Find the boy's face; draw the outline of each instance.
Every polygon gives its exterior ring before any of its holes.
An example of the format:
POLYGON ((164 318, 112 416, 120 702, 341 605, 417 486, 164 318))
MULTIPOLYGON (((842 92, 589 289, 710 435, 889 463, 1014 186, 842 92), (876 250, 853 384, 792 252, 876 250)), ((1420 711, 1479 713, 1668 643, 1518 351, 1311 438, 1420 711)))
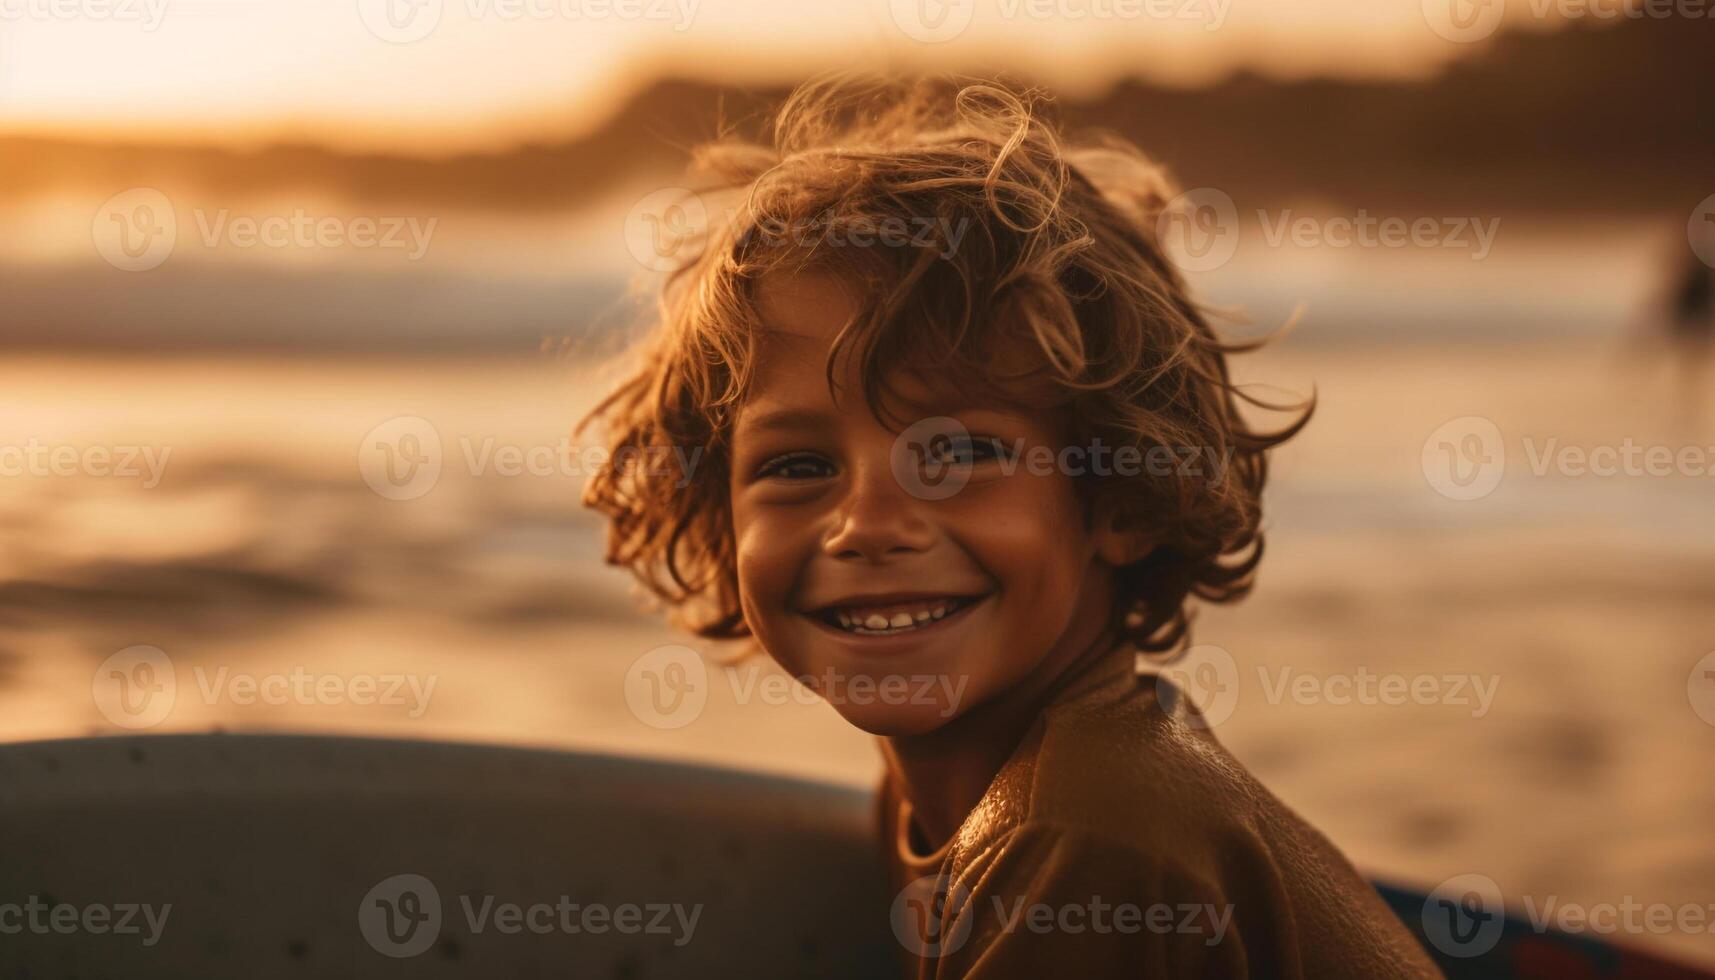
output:
POLYGON ((1126 558, 1132 542, 1090 525, 1071 475, 1054 466, 1028 465, 1012 451, 1061 445, 1057 413, 974 403, 960 397, 956 378, 928 384, 906 377, 889 379, 913 407, 902 421, 944 416, 957 420, 971 436, 946 456, 965 484, 946 498, 896 474, 900 436, 873 417, 854 375, 836 379, 842 395, 837 405, 827 385, 826 363, 833 334, 855 313, 852 301, 832 276, 800 276, 763 282, 759 301, 766 332, 751 393, 733 427, 731 496, 740 600, 749 628, 774 660, 818 689, 852 724, 877 735, 920 735, 1011 689, 1038 670, 1062 664, 1097 638, 1109 616, 1112 561, 1126 558))

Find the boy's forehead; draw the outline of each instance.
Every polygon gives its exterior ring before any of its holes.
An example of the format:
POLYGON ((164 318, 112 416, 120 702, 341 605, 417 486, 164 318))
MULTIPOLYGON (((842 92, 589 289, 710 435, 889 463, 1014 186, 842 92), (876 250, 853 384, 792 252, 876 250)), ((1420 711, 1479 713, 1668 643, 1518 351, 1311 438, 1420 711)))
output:
MULTIPOLYGON (((834 408, 867 412, 863 380, 856 368, 848 364, 839 364, 831 378, 828 371, 829 337, 782 331, 767 333, 758 347, 758 362, 740 416, 761 407, 834 408)), ((973 395, 944 379, 900 366, 889 369, 882 379, 888 404, 895 410, 915 415, 946 414, 957 409, 974 407, 973 395)))
POLYGON ((756 359, 751 398, 764 397, 792 399, 792 392, 804 393, 813 387, 826 388, 826 364, 835 336, 859 311, 857 300, 845 283, 826 273, 809 272, 795 275, 776 274, 765 277, 757 286, 756 303, 760 327, 755 345, 756 359))
POLYGON ((858 300, 854 290, 842 279, 824 272, 805 272, 796 275, 776 274, 764 277, 757 286, 757 307, 765 335, 779 334, 823 340, 825 346, 839 329, 859 312, 858 300))
MULTIPOLYGON (((735 419, 739 429, 751 428, 762 419, 791 418, 803 424, 813 417, 862 416, 866 421, 877 417, 855 372, 836 373, 831 382, 826 369, 826 348, 806 338, 787 337, 780 346, 781 352, 792 350, 799 356, 782 356, 759 365, 735 419)), ((1045 409, 1058 417, 1058 406, 995 388, 965 386, 946 376, 896 367, 886 372, 880 397, 883 416, 878 420, 889 428, 902 429, 918 420, 982 410, 1023 417, 1041 418, 1045 409)))
MULTIPOLYGON (((863 382, 854 364, 835 364, 834 391, 829 391, 828 359, 835 336, 862 311, 856 287, 837 276, 826 272, 807 272, 794 275, 772 274, 759 282, 756 299, 760 330, 755 347, 757 361, 747 402, 824 404, 837 397, 842 405, 855 398, 855 408, 868 411, 863 402, 863 382)), ((1041 355, 1025 344, 990 337, 991 366, 1015 380, 999 384, 976 384, 968 371, 915 370, 903 356, 893 361, 882 380, 890 408, 912 416, 943 414, 969 408, 1038 409, 1058 403, 1063 393, 1036 374, 1043 365, 1041 355)))

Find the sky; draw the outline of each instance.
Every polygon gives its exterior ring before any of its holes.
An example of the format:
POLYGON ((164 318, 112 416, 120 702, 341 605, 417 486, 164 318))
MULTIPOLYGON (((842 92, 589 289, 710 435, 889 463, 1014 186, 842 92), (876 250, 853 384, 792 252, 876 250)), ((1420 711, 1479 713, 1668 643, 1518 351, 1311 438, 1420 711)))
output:
POLYGON ((1476 0, 815 0, 0 0, 0 133, 170 138, 241 145, 281 138, 311 139, 351 148, 445 152, 558 136, 594 125, 638 85, 662 73, 756 83, 840 65, 1006 66, 1029 72, 1073 95, 1133 74, 1173 84, 1199 84, 1243 68, 1274 76, 1416 77, 1480 46, 1435 29, 1436 5, 1476 0))

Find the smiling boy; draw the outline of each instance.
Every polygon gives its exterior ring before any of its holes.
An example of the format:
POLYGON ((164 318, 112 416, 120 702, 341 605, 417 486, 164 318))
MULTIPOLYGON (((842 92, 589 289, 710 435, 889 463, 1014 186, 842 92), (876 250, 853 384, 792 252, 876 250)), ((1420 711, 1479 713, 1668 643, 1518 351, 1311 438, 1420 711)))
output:
POLYGON ((1277 433, 1250 428, 1219 342, 1159 249, 1154 225, 1169 197, 1161 173, 1125 142, 1067 143, 1036 98, 1000 85, 815 83, 797 91, 777 116, 772 148, 728 141, 698 151, 714 194, 737 191, 736 204, 669 280, 641 365, 597 411, 617 451, 682 446, 704 450, 705 465, 686 482, 632 469, 598 474, 586 499, 611 517, 609 560, 630 567, 701 636, 750 639, 859 728, 879 736, 887 771, 879 799, 884 851, 911 930, 909 968, 920 977, 1151 976, 1387 977, 1436 975, 1428 959, 1341 854, 1258 784, 1218 744, 1174 687, 1137 674, 1138 652, 1171 652, 1187 641, 1190 597, 1227 602, 1248 592, 1261 552, 1259 504, 1268 451, 1305 424, 1306 411, 1277 433), (854 246, 847 230, 894 222, 947 231, 945 240, 854 246), (843 697, 862 680, 866 689, 926 692, 916 697, 843 697))

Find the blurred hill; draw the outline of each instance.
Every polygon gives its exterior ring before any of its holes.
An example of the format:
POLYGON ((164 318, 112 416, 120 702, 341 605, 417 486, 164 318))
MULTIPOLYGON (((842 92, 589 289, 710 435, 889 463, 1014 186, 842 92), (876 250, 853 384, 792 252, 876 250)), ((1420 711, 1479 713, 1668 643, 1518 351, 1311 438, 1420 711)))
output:
MULTIPOLYGON (((1240 199, 1270 201, 1307 196, 1385 207, 1458 200, 1464 206, 1533 210, 1577 209, 1581 214, 1679 208, 1706 195, 1715 164, 1715 90, 1708 84, 1709 56, 1715 49, 1715 22, 1679 18, 1629 21, 1610 26, 1579 22, 1551 32, 1506 32, 1427 83, 1323 81, 1281 82, 1243 74, 1211 87, 1186 91, 1126 80, 1096 99, 1061 103, 1069 123, 1117 130, 1167 162, 1189 185, 1217 185, 1240 199)), ((399 202, 502 210, 579 208, 633 180, 671 177, 682 166, 688 146, 715 134, 720 119, 752 134, 788 86, 740 92, 694 78, 662 78, 621 105, 596 130, 558 142, 440 158, 344 153, 313 145, 283 144, 257 150, 0 136, 0 200, 32 196, 71 186, 189 185, 212 194, 248 195, 308 189, 369 204, 399 202)))

